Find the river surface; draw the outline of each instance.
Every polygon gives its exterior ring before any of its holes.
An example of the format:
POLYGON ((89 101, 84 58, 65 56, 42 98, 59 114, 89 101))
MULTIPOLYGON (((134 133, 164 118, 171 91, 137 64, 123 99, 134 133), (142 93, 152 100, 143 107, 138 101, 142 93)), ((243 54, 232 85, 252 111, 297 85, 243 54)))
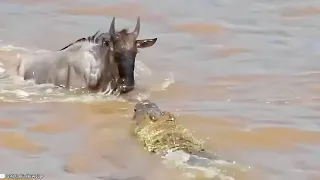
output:
POLYGON ((193 131, 194 135, 205 140, 206 148, 225 158, 241 163, 251 168, 244 175, 234 176, 235 180, 245 179, 256 180, 320 180, 320 6, 320 2, 315 0, 267 1, 239 0, 166 0, 156 1, 152 0, 128 1, 68 0, 0 0, 0 101, 0 173, 42 173, 45 179, 65 180, 80 179, 124 179, 137 177, 149 180, 178 179, 185 179, 177 168, 169 168, 163 164, 159 156, 149 154, 129 133, 130 118, 134 104, 130 99, 150 99, 157 103, 161 108, 176 114, 180 123, 193 131), (21 54, 41 50, 53 51, 59 49, 80 38, 92 35, 98 30, 107 31, 113 16, 116 16, 116 29, 134 27, 137 16, 141 16, 140 38, 159 38, 154 46, 141 50, 137 57, 137 89, 130 95, 120 98, 91 94, 79 94, 49 85, 36 85, 31 81, 25 81, 16 75, 16 68, 21 54))

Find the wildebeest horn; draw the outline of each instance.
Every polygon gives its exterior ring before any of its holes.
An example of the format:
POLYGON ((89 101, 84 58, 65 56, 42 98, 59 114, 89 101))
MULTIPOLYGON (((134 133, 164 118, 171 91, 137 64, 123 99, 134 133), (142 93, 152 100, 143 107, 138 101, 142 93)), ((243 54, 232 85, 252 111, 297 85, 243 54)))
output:
POLYGON ((115 17, 113 17, 110 27, 109 32, 110 35, 113 36, 115 35, 115 17))
POLYGON ((136 37, 139 35, 140 27, 140 16, 138 16, 136 26, 133 32, 136 37))
POLYGON ((99 30, 93 35, 93 39, 94 39, 96 35, 101 31, 99 30))
POLYGON ((90 42, 91 41, 94 41, 95 40, 95 36, 101 31, 99 29, 93 36, 88 38, 90 42))

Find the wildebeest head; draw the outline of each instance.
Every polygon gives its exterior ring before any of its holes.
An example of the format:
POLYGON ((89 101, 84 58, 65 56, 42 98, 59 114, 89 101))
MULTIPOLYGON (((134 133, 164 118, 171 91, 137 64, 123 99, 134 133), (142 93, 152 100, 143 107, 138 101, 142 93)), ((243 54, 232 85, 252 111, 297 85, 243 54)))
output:
POLYGON ((120 78, 118 83, 122 93, 128 92, 134 89, 135 81, 134 75, 135 63, 135 59, 138 52, 138 48, 145 48, 150 47, 155 44, 158 38, 137 40, 139 34, 140 28, 140 17, 138 17, 136 25, 134 31, 130 33, 126 28, 120 31, 115 31, 115 18, 114 16, 110 26, 109 32, 114 48, 114 54, 113 52, 115 62, 117 63, 119 75, 120 78))

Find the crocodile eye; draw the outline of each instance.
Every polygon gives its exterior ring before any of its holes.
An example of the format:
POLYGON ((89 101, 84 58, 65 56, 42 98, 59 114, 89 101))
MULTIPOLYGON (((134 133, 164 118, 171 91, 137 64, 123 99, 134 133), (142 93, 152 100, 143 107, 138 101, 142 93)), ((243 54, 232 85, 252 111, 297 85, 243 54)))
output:
POLYGON ((158 119, 154 118, 156 117, 150 114, 149 115, 149 119, 153 122, 154 122, 158 119))

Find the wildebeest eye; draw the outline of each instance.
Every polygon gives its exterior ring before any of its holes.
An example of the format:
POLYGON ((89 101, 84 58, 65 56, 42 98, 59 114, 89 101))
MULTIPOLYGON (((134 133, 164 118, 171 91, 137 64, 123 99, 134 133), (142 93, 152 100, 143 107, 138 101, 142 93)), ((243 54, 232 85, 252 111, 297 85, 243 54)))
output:
POLYGON ((108 46, 109 45, 109 41, 105 40, 107 41, 103 41, 103 46, 108 46))

